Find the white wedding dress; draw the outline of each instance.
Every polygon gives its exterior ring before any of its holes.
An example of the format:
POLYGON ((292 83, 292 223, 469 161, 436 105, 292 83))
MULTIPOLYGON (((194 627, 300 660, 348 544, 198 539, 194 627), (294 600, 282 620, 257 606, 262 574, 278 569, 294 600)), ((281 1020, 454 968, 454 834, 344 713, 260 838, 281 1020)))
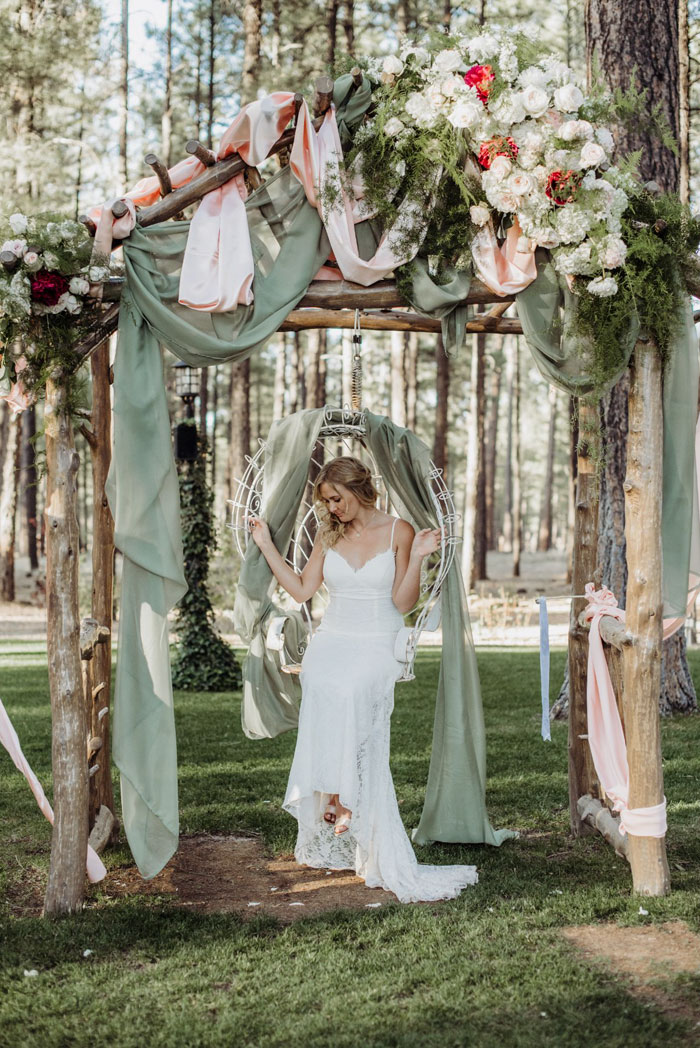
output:
POLYGON ((394 893, 402 903, 451 898, 478 879, 475 866, 419 865, 401 820, 389 765, 390 721, 394 700, 394 685, 403 668, 394 656, 394 641, 404 619, 394 605, 391 596, 395 572, 393 544, 394 523, 389 547, 355 570, 334 548, 327 552, 324 562, 324 577, 331 600, 304 656, 301 671, 302 698, 297 742, 283 807, 299 821, 295 857, 299 863, 322 869, 354 869, 369 887, 381 887, 394 893), (341 804, 353 812, 349 830, 337 837, 322 817, 330 794, 339 793, 341 804))

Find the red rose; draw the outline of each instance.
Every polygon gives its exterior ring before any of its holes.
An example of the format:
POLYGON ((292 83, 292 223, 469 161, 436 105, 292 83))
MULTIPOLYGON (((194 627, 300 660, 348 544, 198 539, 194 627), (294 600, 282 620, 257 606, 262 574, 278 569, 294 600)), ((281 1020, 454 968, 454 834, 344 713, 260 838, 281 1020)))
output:
POLYGON ((495 157, 499 155, 503 155, 513 160, 518 156, 518 147, 514 140, 510 137, 499 137, 497 136, 483 143, 480 147, 478 157, 478 161, 483 168, 489 169, 495 157))
POLYGON ((470 68, 464 76, 464 80, 467 85, 475 88, 479 98, 486 106, 491 89, 490 85, 495 80, 495 75, 490 65, 477 65, 470 68))
POLYGON ((571 170, 565 171, 555 171, 550 174, 545 191, 548 198, 552 200, 555 205, 562 206, 573 201, 579 189, 583 176, 580 172, 571 170))
POLYGON ((55 306, 63 294, 69 291, 68 281, 60 274, 41 270, 31 277, 31 297, 36 301, 47 306, 55 306))

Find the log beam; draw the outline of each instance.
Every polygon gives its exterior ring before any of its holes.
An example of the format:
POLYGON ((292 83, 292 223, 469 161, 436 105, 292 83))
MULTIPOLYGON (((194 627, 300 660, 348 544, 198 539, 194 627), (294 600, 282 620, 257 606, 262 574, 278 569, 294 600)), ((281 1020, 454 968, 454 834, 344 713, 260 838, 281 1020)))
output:
MULTIPOLYGON (((579 798, 587 794, 597 796, 600 791, 587 739, 586 673, 588 641, 587 630, 581 627, 579 620, 585 606, 585 598, 576 598, 571 603, 568 655, 570 695, 568 725, 568 768, 570 825, 575 837, 591 831, 582 820, 578 808, 579 798)), ((585 584, 593 579, 597 564, 597 486, 595 465, 590 457, 586 436, 597 424, 595 405, 579 400, 581 444, 578 451, 578 469, 576 490, 572 579, 572 593, 583 594, 585 584)))
POLYGON ((621 834, 619 826, 621 820, 609 808, 598 799, 586 794, 578 799, 577 807, 581 821, 599 832, 612 846, 619 856, 628 859, 629 843, 629 836, 621 834))
MULTIPOLYGON (((400 312, 389 310, 380 311, 361 311, 361 325, 364 330, 397 331, 409 331, 441 333, 441 321, 410 312, 400 312)), ((279 327, 280 331, 297 331, 315 329, 354 329, 355 310, 309 309, 293 310, 279 327)), ((518 320, 505 320, 483 314, 475 317, 465 325, 468 332, 493 332, 502 334, 509 333, 522 334, 522 328, 518 320)))
MULTIPOLYGON (((659 698, 662 649, 662 560, 661 537, 662 473, 662 363, 656 345, 639 341, 635 348, 629 397, 629 419, 625 492, 625 527, 628 573, 626 625, 634 641, 623 650, 623 700, 629 774, 629 805, 631 809, 658 805, 664 798, 658 702, 659 698)), ((657 896, 667 894, 671 885, 664 838, 630 836, 629 854, 634 890, 642 895, 657 896)))
POLYGON ((83 906, 88 834, 88 775, 85 751, 86 721, 84 712, 79 642, 78 563, 77 479, 79 459, 75 450, 71 423, 67 410, 65 386, 61 374, 49 377, 46 386, 45 420, 47 488, 46 511, 47 581, 47 645, 52 717, 52 759, 54 818, 49 875, 44 904, 44 914, 55 915, 78 912, 83 906))

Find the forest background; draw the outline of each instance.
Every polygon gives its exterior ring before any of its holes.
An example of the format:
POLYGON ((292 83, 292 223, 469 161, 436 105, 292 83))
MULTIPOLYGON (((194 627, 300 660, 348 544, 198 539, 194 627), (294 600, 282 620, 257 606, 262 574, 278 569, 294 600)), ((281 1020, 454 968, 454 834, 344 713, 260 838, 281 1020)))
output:
MULTIPOLYGON (((153 151, 170 165, 185 155, 185 142, 194 137, 212 149, 244 102, 275 89, 302 91, 310 101, 316 76, 348 68, 348 57, 393 52, 402 36, 420 37, 428 30, 476 31, 483 22, 538 24, 544 40, 586 80, 586 4, 570 0, 556 6, 537 0, 481 0, 477 3, 381 2, 274 0, 62 0, 0 0, 0 111, 5 143, 0 159, 0 212, 58 211, 77 218, 92 205, 114 197, 149 171, 142 158, 153 151)), ((364 406, 416 431, 432 449, 434 461, 444 470, 463 520, 463 571, 473 588, 488 576, 488 551, 509 554, 508 575, 520 576, 522 551, 570 555, 573 525, 576 420, 573 402, 542 380, 518 336, 475 335, 455 359, 446 359, 439 337, 431 334, 365 332, 363 346, 364 406)), ((202 369, 197 418, 211 445, 207 463, 219 529, 219 550, 213 566, 213 597, 219 607, 231 607, 238 565, 231 534, 224 526, 226 501, 273 419, 303 407, 350 404, 352 346, 349 331, 278 333, 263 350, 241 365, 202 369)), ((0 405, 0 600, 11 601, 17 596, 18 556, 28 559, 37 599, 41 597, 42 484, 36 482, 42 455, 42 406, 28 410, 17 426, 5 404, 0 405)), ((688 44, 681 46, 691 65, 686 91, 690 112, 689 150, 681 155, 692 198, 696 195, 700 143, 696 115, 700 101, 700 3, 679 4, 689 26, 688 44)), ((79 432, 81 546, 90 547, 92 496, 88 446, 79 432)), ((173 360, 166 355, 166 378, 174 420, 181 410, 174 393, 173 360)))

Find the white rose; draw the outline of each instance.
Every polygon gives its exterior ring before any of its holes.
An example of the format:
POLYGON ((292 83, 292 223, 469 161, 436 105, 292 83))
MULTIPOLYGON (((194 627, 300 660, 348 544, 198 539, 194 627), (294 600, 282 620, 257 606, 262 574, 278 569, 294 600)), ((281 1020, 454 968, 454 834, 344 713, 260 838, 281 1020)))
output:
POLYGON ((568 120, 561 124, 558 130, 558 136, 565 141, 570 142, 579 137, 579 121, 573 120, 568 120))
POLYGON ((64 292, 59 299, 55 308, 56 312, 66 311, 72 314, 78 314, 82 309, 82 303, 73 295, 68 292, 64 292))
POLYGON ((443 95, 448 98, 453 98, 458 91, 465 86, 463 79, 453 75, 449 75, 440 85, 440 89, 443 95))
POLYGON ((563 112, 573 112, 577 111, 583 101, 584 97, 580 89, 575 84, 569 83, 556 89, 554 93, 554 102, 556 107, 563 112))
POLYGON ((449 121, 454 127, 463 128, 474 127, 479 121, 483 114, 483 107, 480 103, 476 103, 469 101, 461 101, 456 104, 448 116, 449 121))
POLYGON ((23 261, 25 268, 32 272, 38 271, 43 266, 43 260, 37 252, 33 251, 27 251, 24 256, 23 261))
POLYGON ((593 141, 587 141, 581 151, 580 162, 583 167, 593 167, 597 166, 606 159, 606 154, 601 145, 593 141))
POLYGON ((610 237, 606 242, 604 249, 600 252, 600 259, 604 267, 608 269, 615 269, 622 265, 625 259, 627 252, 627 247, 625 243, 622 239, 614 237, 610 237))
POLYGON ((527 114, 536 118, 541 116, 546 112, 549 102, 548 93, 536 85, 532 84, 525 87, 521 94, 521 98, 522 104, 527 114))
POLYGON ((598 127, 595 132, 595 137, 598 143, 608 152, 612 152, 614 148, 614 138, 610 131, 604 127, 598 127))
POLYGON ((594 132, 593 126, 589 121, 583 120, 577 120, 578 137, 588 139, 592 137, 594 132))
POLYGON ((496 181, 502 181, 510 175, 512 168, 512 162, 509 157, 502 155, 497 155, 492 162, 489 171, 496 181))
POLYGON ((20 258, 27 252, 27 242, 21 239, 5 241, 0 247, 0 252, 10 252, 20 258))
POLYGON ((445 104, 446 99, 441 90, 441 84, 437 83, 432 83, 426 90, 427 97, 433 107, 440 108, 445 104))
POLYGON ((532 188, 532 181, 529 175, 524 172, 517 172, 512 175, 508 181, 508 189, 517 196, 521 197, 529 193, 532 188))
POLYGON ((396 56, 390 55, 384 58, 382 69, 386 73, 398 76, 404 71, 404 63, 396 56))
POLYGON ((494 119, 507 125, 517 124, 525 119, 526 113, 520 93, 505 91, 496 100, 490 108, 491 113, 494 119))
POLYGON ((496 55, 499 46, 497 37, 491 34, 486 33, 472 39, 468 46, 469 54, 471 61, 481 64, 492 58, 496 55))
POLYGON ((457 50, 447 49, 438 53, 435 57, 433 63, 433 69, 440 74, 446 74, 456 72, 463 63, 462 57, 457 50))
POLYGON ((28 219, 23 213, 13 213, 8 220, 13 233, 19 236, 26 232, 28 225, 28 219))
POLYGON ((617 293, 618 287, 616 280, 611 277, 598 277, 587 284, 587 290, 593 295, 600 297, 612 297, 617 293))
POLYGON ((540 247, 550 250, 560 245, 560 238, 556 231, 550 227, 540 227, 531 231, 531 237, 536 243, 540 247))
POLYGON ((486 203, 484 202, 477 205, 470 206, 470 217, 475 226, 482 227, 489 221, 490 215, 490 211, 486 203))
POLYGON ((90 290, 90 284, 85 278, 76 276, 70 280, 69 287, 71 294, 83 296, 88 294, 90 290))
POLYGON ((88 279, 90 283, 100 283, 106 281, 109 276, 109 271, 107 268, 98 266, 90 266, 88 272, 88 279))
POLYGON ((506 189, 498 193, 497 200, 498 200, 497 207, 499 211, 506 212, 513 212, 517 211, 520 204, 519 199, 510 191, 506 189))

